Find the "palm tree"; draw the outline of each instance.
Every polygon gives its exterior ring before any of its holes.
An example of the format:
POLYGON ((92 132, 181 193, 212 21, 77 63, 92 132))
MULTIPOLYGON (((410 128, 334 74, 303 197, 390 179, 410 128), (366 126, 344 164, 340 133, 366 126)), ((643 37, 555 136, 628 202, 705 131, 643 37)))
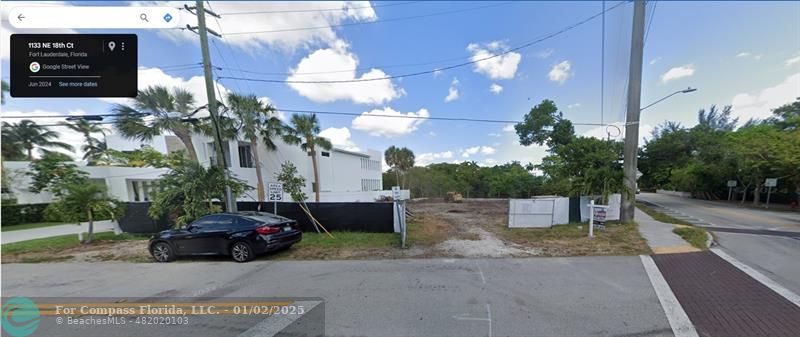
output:
POLYGON ((5 94, 10 91, 10 85, 5 81, 0 81, 0 104, 4 104, 5 102, 5 94))
POLYGON ((96 123, 93 123, 86 119, 80 118, 71 122, 61 122, 58 124, 83 135, 85 143, 81 148, 84 152, 83 159, 93 163, 100 159, 107 147, 105 141, 101 141, 91 135, 99 132, 105 136, 105 129, 104 129, 96 123))
POLYGON ((275 115, 276 110, 272 105, 263 103, 254 95, 241 95, 232 93, 227 96, 228 105, 227 108, 239 122, 240 126, 238 131, 243 133, 245 138, 249 141, 254 161, 257 178, 257 197, 259 202, 263 202, 265 198, 264 186, 258 149, 259 138, 260 136, 268 150, 275 150, 276 146, 272 138, 284 135, 288 131, 286 126, 275 115))
POLYGON ((319 137, 320 128, 318 120, 315 114, 305 115, 293 115, 291 119, 292 128, 290 133, 283 137, 286 142, 293 144, 300 144, 301 149, 309 153, 311 157, 314 176, 315 194, 316 203, 320 201, 320 183, 316 149, 318 146, 329 151, 332 147, 329 140, 323 137, 319 137))
POLYGON ((385 151, 384 156, 385 160, 395 174, 397 183, 401 188, 405 188, 405 174, 410 168, 414 166, 415 156, 411 150, 405 147, 399 148, 395 146, 391 146, 385 151), (400 179, 402 174, 402 180, 400 179))
POLYGON ((171 91, 163 86, 152 86, 139 91, 132 106, 121 104, 114 104, 110 110, 116 114, 115 126, 125 138, 144 140, 151 140, 154 136, 159 135, 167 131, 171 132, 180 139, 184 145, 191 160, 197 161, 197 155, 191 137, 194 127, 191 123, 182 119, 189 117, 194 113, 195 105, 193 94, 183 89, 175 89, 171 91), (151 115, 145 119, 144 115, 151 115))
POLYGON ((41 126, 30 120, 23 120, 16 124, 10 124, 3 121, 3 133, 7 137, 2 141, 11 140, 12 144, 15 144, 26 151, 28 161, 33 161, 33 155, 32 151, 35 146, 43 149, 48 148, 59 148, 70 151, 74 151, 71 145, 54 140, 59 138, 59 133, 48 129, 43 126, 41 126))

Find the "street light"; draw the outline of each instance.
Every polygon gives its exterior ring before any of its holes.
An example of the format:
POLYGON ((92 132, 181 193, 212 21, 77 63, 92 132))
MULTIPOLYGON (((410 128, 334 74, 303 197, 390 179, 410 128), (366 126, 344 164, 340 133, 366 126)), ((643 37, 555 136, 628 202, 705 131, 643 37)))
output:
POLYGON ((654 105, 671 97, 677 94, 686 93, 690 93, 695 91, 698 89, 689 87, 686 89, 677 91, 670 94, 640 109, 640 111, 642 111, 654 105))

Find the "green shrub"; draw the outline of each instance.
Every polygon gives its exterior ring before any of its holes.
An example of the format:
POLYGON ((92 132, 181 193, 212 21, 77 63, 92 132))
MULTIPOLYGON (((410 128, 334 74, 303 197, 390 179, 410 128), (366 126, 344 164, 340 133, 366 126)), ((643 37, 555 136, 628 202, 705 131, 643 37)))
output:
MULTIPOLYGON (((68 222, 55 212, 45 212, 49 204, 2 204, 0 212, 2 212, 0 226, 10 226, 29 223, 50 222, 68 222)), ((97 214, 95 221, 106 220, 110 220, 109 214, 97 214)), ((80 222, 88 221, 87 215, 83 214, 80 218, 80 222)))

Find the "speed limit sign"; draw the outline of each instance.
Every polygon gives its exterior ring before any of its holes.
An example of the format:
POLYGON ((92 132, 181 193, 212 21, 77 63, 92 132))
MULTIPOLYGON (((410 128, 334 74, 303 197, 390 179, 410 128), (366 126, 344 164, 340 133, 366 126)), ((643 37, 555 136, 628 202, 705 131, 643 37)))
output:
POLYGON ((281 183, 268 183, 268 201, 283 201, 283 188, 281 183))

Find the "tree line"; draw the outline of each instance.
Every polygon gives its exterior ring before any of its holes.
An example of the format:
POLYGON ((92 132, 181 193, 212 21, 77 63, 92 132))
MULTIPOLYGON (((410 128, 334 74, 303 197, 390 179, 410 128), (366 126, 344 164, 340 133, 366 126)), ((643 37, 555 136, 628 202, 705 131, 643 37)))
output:
POLYGON ((690 192, 697 197, 709 199, 726 199, 728 191, 727 181, 732 180, 737 182, 736 192, 742 202, 751 201, 758 205, 763 199, 765 178, 778 178, 777 192, 782 193, 785 200, 797 202, 800 195, 800 118, 800 97, 795 101, 773 109, 770 117, 761 120, 751 119, 738 126, 739 120, 731 116, 732 109, 729 105, 720 109, 715 106, 700 110, 697 115, 698 125, 688 128, 673 122, 665 122, 654 129, 652 136, 639 151, 639 168, 643 175, 639 184, 644 188, 677 190, 690 192))

